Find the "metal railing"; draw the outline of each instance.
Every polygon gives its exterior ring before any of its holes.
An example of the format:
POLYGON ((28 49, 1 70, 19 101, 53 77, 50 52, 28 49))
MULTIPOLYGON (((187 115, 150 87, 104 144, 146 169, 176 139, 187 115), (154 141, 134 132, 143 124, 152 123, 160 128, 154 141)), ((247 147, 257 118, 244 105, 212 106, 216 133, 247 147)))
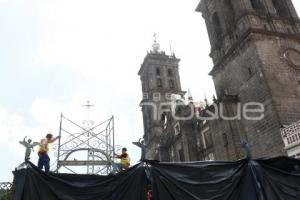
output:
POLYGON ((0 182, 0 190, 10 190, 11 189, 13 184, 10 182, 0 182))
POLYGON ((281 130, 282 138, 285 144, 285 148, 288 149, 295 146, 299 145, 300 147, 300 121, 297 122, 289 126, 282 129, 281 130))

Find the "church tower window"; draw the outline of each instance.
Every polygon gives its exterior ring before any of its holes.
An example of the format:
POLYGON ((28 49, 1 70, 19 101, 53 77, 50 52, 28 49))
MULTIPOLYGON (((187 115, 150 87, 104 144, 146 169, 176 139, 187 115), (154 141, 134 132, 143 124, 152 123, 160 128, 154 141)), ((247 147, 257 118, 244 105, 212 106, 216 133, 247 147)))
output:
POLYGON ((272 0, 272 2, 274 6, 274 8, 276 12, 279 16, 288 16, 289 14, 289 12, 287 7, 286 2, 283 1, 285 0, 272 0))
POLYGON ((172 80, 169 80, 169 85, 172 90, 173 88, 174 90, 175 86, 174 80, 170 79, 172 80))
POLYGON ((229 142, 228 143, 228 138, 226 133, 223 133, 222 135, 224 147, 227 147, 229 142))
POLYGON ((255 10, 263 12, 265 11, 264 3, 262 2, 265 0, 250 0, 251 2, 252 8, 255 10))
POLYGON ((180 162, 184 162, 185 160, 184 151, 183 153, 183 148, 182 147, 178 150, 179 158, 180 162))
POLYGON ((161 75, 160 67, 159 69, 157 66, 156 71, 156 75, 159 76, 161 75))
POLYGON ((225 16, 227 20, 227 30, 231 28, 234 24, 235 15, 235 11, 231 0, 223 0, 223 3, 225 16))
POLYGON ((157 87, 161 88, 162 86, 162 80, 163 79, 159 78, 157 80, 157 87))
POLYGON ((173 73, 172 69, 168 69, 168 76, 171 77, 173 76, 173 73))
POLYGON ((253 74, 252 68, 250 67, 248 67, 248 70, 249 76, 252 76, 253 74))

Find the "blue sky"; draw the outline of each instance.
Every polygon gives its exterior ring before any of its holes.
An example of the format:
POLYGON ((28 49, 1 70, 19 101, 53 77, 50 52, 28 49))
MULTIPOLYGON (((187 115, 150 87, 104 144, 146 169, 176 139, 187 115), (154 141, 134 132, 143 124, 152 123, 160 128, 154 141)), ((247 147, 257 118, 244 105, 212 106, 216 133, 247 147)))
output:
MULTIPOLYGON (((80 123, 86 115, 82 105, 89 99, 96 105, 91 114, 95 121, 99 122, 114 114, 116 118, 116 135, 117 143, 122 146, 127 146, 134 161, 138 160, 139 150, 131 145, 131 141, 136 140, 142 136, 143 129, 140 109, 138 105, 141 98, 140 80, 137 73, 145 55, 152 45, 154 32, 158 32, 158 38, 163 50, 169 52, 169 44, 181 60, 180 69, 182 85, 185 90, 190 88, 195 98, 201 100, 205 94, 210 98, 214 92, 212 81, 207 74, 211 68, 212 64, 208 54, 210 49, 205 25, 200 13, 194 12, 199 0, 184 1, 180 0, 132 0, 126 1, 116 0, 110 1, 84 0, 0 0, 0 22, 1 26, 0 39, 0 89, 1 93, 0 104, 0 154, 1 158, 0 175, 0 181, 12 180, 11 171, 23 160, 23 148, 17 143, 26 135, 37 141, 48 132, 57 133, 58 129, 60 112, 80 123)), ((300 10, 300 1, 294 1, 296 8, 300 10)), ((36 162, 36 155, 33 155, 33 161, 36 162)))

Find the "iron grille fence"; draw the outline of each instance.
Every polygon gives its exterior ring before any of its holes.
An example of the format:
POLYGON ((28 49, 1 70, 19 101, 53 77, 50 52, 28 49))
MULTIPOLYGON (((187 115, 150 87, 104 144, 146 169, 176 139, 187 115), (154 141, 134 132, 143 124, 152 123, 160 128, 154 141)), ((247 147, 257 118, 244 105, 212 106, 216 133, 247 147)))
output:
POLYGON ((0 182, 0 190, 8 190, 12 189, 12 183, 10 182, 0 182))

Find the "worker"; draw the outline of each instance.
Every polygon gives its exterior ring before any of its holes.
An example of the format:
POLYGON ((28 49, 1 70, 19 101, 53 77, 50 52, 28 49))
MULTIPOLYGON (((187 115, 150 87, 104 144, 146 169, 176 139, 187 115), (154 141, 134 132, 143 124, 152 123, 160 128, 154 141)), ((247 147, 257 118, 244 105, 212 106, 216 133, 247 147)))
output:
POLYGON ((49 148, 49 144, 52 143, 54 143, 58 138, 59 140, 60 136, 58 136, 54 138, 52 134, 50 133, 46 135, 46 138, 42 139, 40 143, 40 147, 38 153, 39 158, 38 163, 38 168, 42 170, 44 166, 45 168, 45 172, 48 173, 50 169, 50 159, 48 155, 49 148))
POLYGON ((122 153, 120 155, 116 154, 115 153, 115 157, 121 160, 119 164, 118 162, 117 168, 118 166, 119 171, 125 170, 125 171, 129 169, 130 165, 130 158, 127 152, 127 148, 123 147, 125 148, 122 148, 122 153))

